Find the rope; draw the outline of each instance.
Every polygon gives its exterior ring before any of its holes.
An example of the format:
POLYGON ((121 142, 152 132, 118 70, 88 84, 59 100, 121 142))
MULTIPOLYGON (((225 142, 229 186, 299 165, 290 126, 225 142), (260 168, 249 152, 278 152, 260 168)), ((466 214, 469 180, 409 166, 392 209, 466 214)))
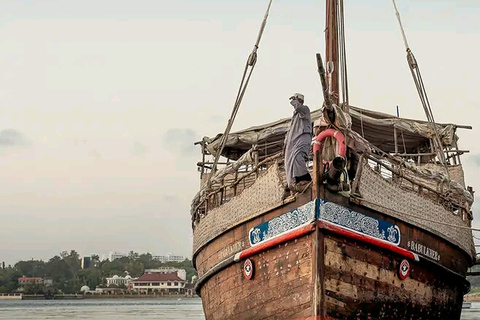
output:
MULTIPOLYGON (((402 138, 402 139, 404 150, 405 155, 407 153, 405 141, 404 134, 402 129, 400 129, 401 134, 402 138)), ((400 117, 399 112, 399 108, 397 104, 397 118, 399 118, 400 117)))
POLYGON ((360 117, 361 125, 362 137, 365 138, 364 128, 363 123, 363 111, 360 111, 360 117))
POLYGON ((346 112, 348 112, 349 106, 349 97, 348 86, 346 50, 345 29, 344 24, 345 26, 344 17, 344 1, 340 0, 338 4, 339 8, 338 13, 338 22, 339 20, 338 28, 339 50, 339 62, 340 66, 339 67, 341 75, 342 94, 342 98, 344 103, 346 112))
POLYGON ((446 166, 447 164, 441 141, 431 108, 427 93, 426 91, 418 64, 410 48, 409 48, 406 36, 401 19, 395 0, 392 0, 397 18, 399 23, 407 54, 407 59, 411 73, 413 78, 423 107, 426 114, 427 119, 431 126, 436 136, 432 139, 434 143, 434 147, 437 154, 439 160, 441 164, 445 166, 445 170, 448 177, 450 175, 446 166))
POLYGON ((397 19, 399 23, 403 38, 406 50, 408 50, 409 47, 406 36, 401 19, 395 0, 392 0, 395 10, 397 18, 397 19))
POLYGON ((439 158, 440 162, 444 165, 446 165, 446 161, 445 156, 442 150, 442 144, 438 132, 436 123, 434 119, 433 113, 431 109, 429 101, 423 81, 419 67, 413 54, 409 48, 407 51, 407 59, 408 59, 411 72, 413 78, 423 106, 428 120, 435 134, 435 138, 431 140, 433 140, 435 150, 439 158))
POLYGON ((262 22, 253 50, 249 56, 246 63, 241 81, 237 95, 231 115, 228 121, 227 126, 223 135, 221 139, 220 147, 217 152, 215 156, 214 162, 211 171, 212 173, 209 177, 207 183, 207 188, 211 188, 211 178, 216 171, 219 159, 228 139, 228 136, 232 127, 245 93, 256 63, 257 59, 257 52, 259 45, 261 39, 265 28, 268 16, 271 6, 273 0, 269 0, 269 3, 262 22))

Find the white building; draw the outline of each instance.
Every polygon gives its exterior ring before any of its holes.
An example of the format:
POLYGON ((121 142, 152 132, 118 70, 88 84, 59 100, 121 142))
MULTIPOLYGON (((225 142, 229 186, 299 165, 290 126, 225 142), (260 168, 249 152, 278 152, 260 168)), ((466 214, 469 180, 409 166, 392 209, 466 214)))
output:
POLYGON ((127 256, 127 255, 122 253, 116 252, 109 252, 108 256, 108 260, 110 261, 114 261, 115 259, 119 259, 127 256))
POLYGON ((116 284, 114 285, 120 286, 124 285, 125 287, 129 287, 128 286, 129 281, 134 280, 130 275, 126 275, 125 277, 120 277, 116 275, 114 275, 114 276, 110 278, 106 278, 107 283, 107 287, 111 285, 112 284, 116 284))
POLYGON ((170 274, 174 273, 180 278, 184 280, 186 280, 186 270, 173 267, 159 267, 161 268, 153 269, 145 269, 145 274, 170 274))
POLYGON ((131 290, 138 292, 145 293, 184 293, 186 281, 179 277, 177 273, 152 273, 148 274, 146 273, 137 279, 130 282, 131 286, 130 285, 131 290))
POLYGON ((152 258, 159 261, 163 263, 168 262, 182 262, 186 259, 184 256, 178 255, 174 255, 170 253, 166 254, 168 255, 158 255, 152 256, 152 258))

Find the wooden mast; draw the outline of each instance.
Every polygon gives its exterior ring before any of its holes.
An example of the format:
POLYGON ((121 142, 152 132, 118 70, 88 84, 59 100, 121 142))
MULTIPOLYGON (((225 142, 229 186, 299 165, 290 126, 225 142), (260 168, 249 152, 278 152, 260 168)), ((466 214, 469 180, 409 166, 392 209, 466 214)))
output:
POLYGON ((325 33, 326 41, 326 56, 327 86, 329 87, 331 96, 330 97, 332 102, 337 105, 339 104, 339 55, 338 32, 338 0, 326 0, 326 35, 325 33), (329 66, 333 66, 333 69, 329 66))
MULTIPOLYGON (((338 105, 339 101, 339 78, 338 74, 339 64, 337 8, 338 0, 326 0, 326 65, 326 85, 328 91, 325 96, 325 105, 327 114, 332 111, 332 103, 338 105)), ((313 257, 312 274, 314 283, 313 300, 313 312, 315 319, 323 319, 326 317, 325 270, 325 238, 323 233, 319 228, 318 223, 316 223, 314 236, 312 237, 313 257)), ((322 154, 321 150, 314 153, 313 187, 312 194, 312 199, 321 198, 325 198, 325 190, 323 186, 323 175, 322 154)), ((317 62, 323 87, 325 85, 321 55, 317 54, 317 62)))

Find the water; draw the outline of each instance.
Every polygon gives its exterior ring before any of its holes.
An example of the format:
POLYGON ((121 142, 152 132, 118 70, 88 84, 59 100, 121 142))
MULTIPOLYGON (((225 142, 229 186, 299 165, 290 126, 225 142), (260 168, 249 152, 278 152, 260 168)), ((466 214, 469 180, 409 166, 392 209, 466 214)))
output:
POLYGON ((62 300, 14 301, 0 301, 0 319, 11 320, 65 319, 90 319, 113 320, 121 319, 150 320, 184 320, 205 320, 202 307, 201 300, 197 299, 168 300, 158 299, 108 299, 62 300))
MULTIPOLYGON (((0 301, 0 319, 11 320, 16 319, 20 320, 59 319, 91 319, 114 320, 120 319, 153 320, 205 320, 200 299, 165 300, 157 299, 136 299, 94 300, 88 299, 86 300, 65 300, 15 301, 0 301)), ((463 309, 461 320, 475 320, 480 319, 480 303, 472 303, 471 309, 463 309)))
POLYGON ((461 320, 476 320, 480 319, 480 302, 472 302, 471 307, 471 308, 462 310, 462 315, 461 320))

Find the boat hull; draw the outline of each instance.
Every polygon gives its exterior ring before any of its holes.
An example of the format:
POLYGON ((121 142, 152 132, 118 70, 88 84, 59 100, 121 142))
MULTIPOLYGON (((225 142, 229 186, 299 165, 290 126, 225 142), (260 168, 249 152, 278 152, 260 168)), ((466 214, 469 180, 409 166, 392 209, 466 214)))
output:
POLYGON ((371 319, 449 319, 453 320, 460 319, 463 297, 467 289, 464 266, 468 264, 468 255, 458 248, 422 229, 345 200, 333 199, 329 210, 326 200, 318 199, 311 201, 311 194, 300 195, 294 202, 285 205, 231 228, 197 250, 194 256, 194 263, 199 274, 197 289, 202 298, 206 320, 227 319, 371 319), (340 208, 357 218, 357 222, 335 220, 335 212, 340 208), (252 264, 253 272, 249 277, 245 270, 247 258, 252 264), (419 245, 411 246, 424 240, 429 243, 428 251, 419 245), (390 241, 384 239, 386 229, 390 241), (378 230, 371 229, 378 221, 378 230), (410 250, 409 245, 413 248, 425 255, 410 250), (406 260, 408 271, 403 269, 406 260), (454 260, 458 263, 447 263, 454 260))

